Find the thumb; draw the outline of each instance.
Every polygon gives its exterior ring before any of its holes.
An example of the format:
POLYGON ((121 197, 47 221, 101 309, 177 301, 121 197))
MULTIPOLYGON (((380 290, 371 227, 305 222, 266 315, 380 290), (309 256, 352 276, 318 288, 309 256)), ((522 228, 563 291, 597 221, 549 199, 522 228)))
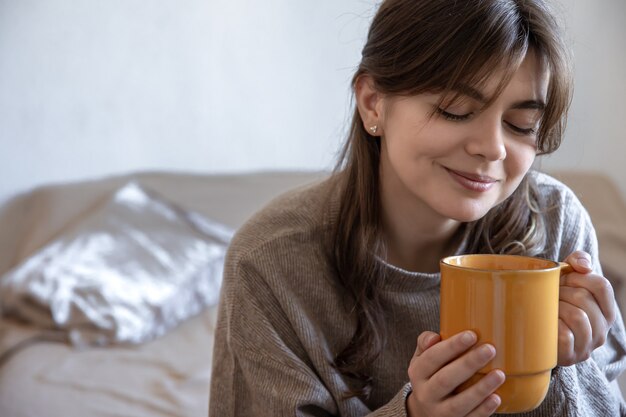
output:
POLYGON ((571 265, 575 272, 584 274, 592 272, 592 267, 591 256, 587 253, 583 251, 576 251, 571 254, 566 258, 565 262, 571 265))
POLYGON ((429 331, 425 331, 420 334, 417 341, 417 348, 416 355, 419 355, 435 344, 439 342, 441 338, 439 334, 429 331))

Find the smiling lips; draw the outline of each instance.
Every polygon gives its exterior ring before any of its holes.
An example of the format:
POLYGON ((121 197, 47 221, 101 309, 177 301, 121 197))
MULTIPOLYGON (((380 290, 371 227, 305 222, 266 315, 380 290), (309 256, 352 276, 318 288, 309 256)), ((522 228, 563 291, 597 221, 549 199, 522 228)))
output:
POLYGON ((485 192, 491 189, 498 181, 492 177, 458 171, 453 170, 448 168, 445 168, 452 178, 459 184, 465 188, 471 191, 478 192, 485 192))

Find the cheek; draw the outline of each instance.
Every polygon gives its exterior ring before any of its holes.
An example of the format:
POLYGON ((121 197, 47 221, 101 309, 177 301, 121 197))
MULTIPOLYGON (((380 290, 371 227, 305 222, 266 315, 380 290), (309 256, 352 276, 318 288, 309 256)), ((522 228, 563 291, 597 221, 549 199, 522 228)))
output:
POLYGON ((418 154, 425 153, 436 152, 437 148, 441 146, 441 140, 447 137, 446 130, 441 128, 431 120, 428 113, 420 107, 412 108, 414 107, 397 104, 385 117, 385 139, 388 143, 389 148, 402 149, 402 153, 418 154))
POLYGON ((506 164, 507 174, 511 179, 524 176, 529 171, 536 157, 536 151, 534 145, 522 144, 519 144, 508 150, 507 162, 506 164))
POLYGON ((440 128, 430 125, 416 125, 397 133, 395 144, 395 151, 401 159, 405 159, 416 160, 433 159, 451 155, 456 152, 458 145, 457 136, 451 133, 449 129, 440 128))

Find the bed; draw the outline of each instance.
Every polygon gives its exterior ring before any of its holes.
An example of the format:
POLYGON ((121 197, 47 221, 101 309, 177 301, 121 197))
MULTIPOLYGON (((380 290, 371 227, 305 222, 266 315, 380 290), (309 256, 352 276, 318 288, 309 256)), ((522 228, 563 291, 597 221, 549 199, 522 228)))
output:
MULTIPOLYGON (((158 333, 151 334, 144 343, 81 343, 62 337, 62 333, 7 316, 0 319, 0 417, 147 416, 207 416, 213 333, 216 314, 216 297, 204 302, 203 308, 158 333)), ((0 208, 0 276, 4 279, 53 242, 94 216, 114 194, 129 184, 139 185, 181 211, 199 215, 231 230, 236 230, 254 211, 285 190, 323 179, 325 173, 275 172, 229 175, 201 175, 165 172, 142 172, 66 184, 53 184, 29 190, 6 201, 0 208)), ((603 174, 584 172, 559 172, 554 175, 571 186, 589 210, 598 232, 603 267, 607 276, 613 282, 620 307, 626 307, 626 237, 626 207, 616 186, 603 174)), ((619 385, 626 393, 626 378, 619 385)))

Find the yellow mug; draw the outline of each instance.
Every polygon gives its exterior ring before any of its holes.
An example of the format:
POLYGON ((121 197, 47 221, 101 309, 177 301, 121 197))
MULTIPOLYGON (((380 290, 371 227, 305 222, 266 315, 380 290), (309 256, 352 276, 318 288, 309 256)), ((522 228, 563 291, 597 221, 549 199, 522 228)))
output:
POLYGON ((551 371, 557 364, 558 332, 558 315, 560 275, 572 271, 570 265, 539 258, 511 255, 477 254, 447 257, 440 261, 441 278, 440 331, 443 340, 465 330, 472 330, 478 335, 478 344, 489 343, 496 348, 496 356, 492 361, 457 390, 462 391, 476 382, 492 369, 501 369, 507 379, 496 391, 502 401, 497 413, 517 413, 531 410, 539 406, 545 397, 550 383, 551 371))

